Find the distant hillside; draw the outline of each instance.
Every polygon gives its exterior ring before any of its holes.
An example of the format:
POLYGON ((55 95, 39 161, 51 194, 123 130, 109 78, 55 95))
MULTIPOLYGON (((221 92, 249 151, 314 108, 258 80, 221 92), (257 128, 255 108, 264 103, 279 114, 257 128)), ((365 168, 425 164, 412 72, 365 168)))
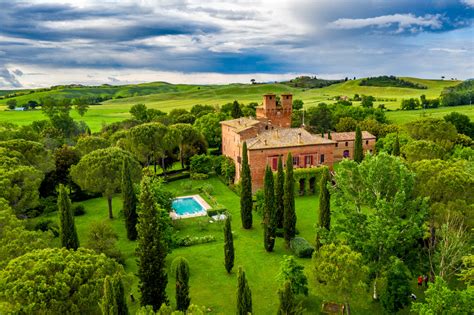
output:
POLYGON ((454 86, 445 88, 442 92, 441 97, 441 102, 443 106, 452 106, 465 105, 474 103, 474 80, 466 80, 459 84, 454 86))
POLYGON ((398 78, 394 76, 380 76, 376 77, 372 77, 366 78, 361 80, 359 86, 366 86, 387 87, 410 88, 417 89, 427 89, 427 86, 421 84, 408 81, 398 78))
POLYGON ((299 76, 301 77, 296 77, 296 78, 289 81, 281 82, 283 84, 287 85, 291 87, 298 88, 310 89, 315 88, 321 88, 329 86, 333 84, 344 82, 344 80, 328 80, 322 79, 315 77, 303 76, 299 76))

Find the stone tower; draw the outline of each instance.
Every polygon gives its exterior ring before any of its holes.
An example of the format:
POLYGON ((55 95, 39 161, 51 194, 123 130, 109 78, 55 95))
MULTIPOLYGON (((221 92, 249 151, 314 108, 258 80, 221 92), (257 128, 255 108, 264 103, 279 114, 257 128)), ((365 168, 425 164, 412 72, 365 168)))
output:
POLYGON ((277 105, 277 96, 273 94, 265 94, 263 97, 263 105, 257 108, 257 119, 262 120, 266 120, 273 125, 285 128, 291 128, 292 104, 292 94, 282 94, 279 102, 277 105))

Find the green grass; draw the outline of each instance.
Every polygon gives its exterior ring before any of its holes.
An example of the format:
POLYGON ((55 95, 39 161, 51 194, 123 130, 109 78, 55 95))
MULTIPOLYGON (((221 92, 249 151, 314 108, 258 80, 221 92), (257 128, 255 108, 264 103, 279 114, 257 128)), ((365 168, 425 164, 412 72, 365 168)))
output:
MULTIPOLYGON (((190 264, 190 291, 192 303, 205 306, 212 310, 212 314, 235 314, 236 289, 237 281, 236 273, 238 266, 244 266, 252 292, 254 309, 254 314, 275 314, 278 305, 277 290, 279 286, 276 278, 283 255, 291 255, 290 251, 286 248, 282 239, 278 237, 274 253, 267 253, 263 247, 263 231, 260 223, 262 219, 254 213, 254 228, 250 230, 241 229, 238 196, 215 177, 204 181, 192 181, 195 191, 183 193, 182 184, 190 180, 175 181, 164 186, 179 196, 197 193, 196 188, 204 183, 211 183, 214 188, 213 196, 223 205, 227 207, 233 217, 233 226, 236 257, 234 270, 229 276, 224 268, 222 223, 209 223, 207 217, 181 220, 175 223, 175 228, 179 230, 178 235, 191 235, 200 236, 212 234, 217 238, 217 242, 176 249, 167 257, 168 267, 174 258, 181 256, 187 258, 190 264)), ((134 275, 137 269, 134 253, 135 243, 127 240, 123 219, 120 214, 121 200, 117 196, 113 201, 115 219, 110 221, 114 229, 119 236, 118 246, 126 259, 126 271, 131 277, 131 291, 138 299, 137 279, 134 275)), ((312 242, 315 235, 314 225, 317 219, 318 198, 314 196, 296 197, 297 227, 301 236, 312 242)), ((107 203, 103 197, 82 202, 86 209, 86 214, 76 218, 77 231, 82 245, 86 244, 88 229, 92 221, 107 220, 107 203)), ((311 278, 311 259, 297 259, 305 266, 310 285, 310 295, 303 299, 303 305, 307 310, 307 314, 319 313, 322 300, 311 278)), ((352 309, 354 314, 369 314, 381 313, 380 304, 370 302, 369 293, 364 297, 353 302, 352 309)), ((174 304, 174 277, 169 274, 168 295, 172 304, 174 304)), ((57 214, 53 213, 45 217, 57 219, 57 214)), ((138 307, 138 302, 130 307, 134 312, 138 307)), ((331 300, 338 300, 335 296, 331 300)))
MULTIPOLYGON (((355 94, 363 94, 385 99, 396 99, 391 101, 376 101, 375 106, 382 103, 388 108, 394 110, 399 108, 402 99, 417 97, 424 94, 429 98, 437 98, 445 87, 456 85, 459 81, 426 80, 413 78, 402 78, 406 80, 426 85, 428 89, 424 90, 403 88, 359 86, 360 80, 353 80, 318 89, 305 89, 293 88, 283 84, 263 84, 193 85, 172 85, 160 82, 117 87, 98 87, 70 88, 36 93, 17 97, 18 104, 24 103, 34 95, 35 100, 46 96, 57 95, 71 97, 82 95, 100 95, 101 91, 105 94, 114 95, 139 95, 130 97, 109 100, 100 105, 93 105, 82 119, 74 111, 72 116, 76 119, 85 121, 93 131, 99 131, 103 124, 122 120, 130 117, 129 110, 134 104, 143 103, 149 107, 159 109, 167 112, 175 108, 189 109, 196 104, 221 105, 237 100, 242 103, 256 102, 260 104, 264 93, 292 93, 295 99, 302 99, 306 106, 314 106, 321 102, 333 103, 334 96, 345 95, 351 97, 355 94)), ((14 112, 1 110, 7 100, 0 100, 0 122, 5 121, 13 122, 21 125, 28 124, 35 120, 45 119, 40 111, 14 112)), ((354 105, 358 105, 357 101, 354 105)))
POLYGON ((448 107, 444 107, 433 109, 420 110, 404 111, 391 111, 386 113, 387 118, 392 122, 397 124, 401 124, 423 118, 442 118, 446 115, 452 112, 456 112, 467 115, 474 122, 474 106, 470 105, 466 105, 464 106, 448 107))

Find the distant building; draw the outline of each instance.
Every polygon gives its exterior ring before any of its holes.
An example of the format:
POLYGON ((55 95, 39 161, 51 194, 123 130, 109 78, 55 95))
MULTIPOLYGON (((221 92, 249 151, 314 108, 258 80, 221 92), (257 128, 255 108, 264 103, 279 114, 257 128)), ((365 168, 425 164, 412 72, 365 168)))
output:
POLYGON ((23 107, 15 107, 15 109, 13 110, 18 111, 23 111, 26 109, 23 107))
MULTIPOLYGON (((291 151, 293 158, 293 164, 295 168, 308 168, 326 165, 332 168, 334 162, 340 161, 344 158, 353 158, 355 132, 337 133, 331 133, 331 140, 326 133, 324 136, 312 134, 302 128, 291 128, 292 104, 292 94, 281 94, 280 103, 277 103, 277 97, 273 94, 265 94, 263 98, 263 105, 257 108, 256 118, 240 118, 221 122, 222 132, 222 154, 233 159, 236 164, 236 181, 240 181, 241 157, 242 144, 246 140, 248 151, 248 155, 254 191, 263 187, 264 174, 266 165, 270 165, 273 170, 277 170, 278 157, 281 156, 285 164, 287 154, 291 151)), ((363 142, 364 150, 372 152, 374 150, 376 138, 364 130, 363 135, 363 142)))

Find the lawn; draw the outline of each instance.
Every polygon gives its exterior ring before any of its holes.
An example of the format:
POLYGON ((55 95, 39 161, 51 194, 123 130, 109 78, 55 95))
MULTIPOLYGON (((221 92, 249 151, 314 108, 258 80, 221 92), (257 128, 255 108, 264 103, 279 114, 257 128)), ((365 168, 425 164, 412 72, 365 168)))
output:
MULTIPOLYGON (((217 178, 211 178, 204 181, 192 181, 193 191, 183 192, 183 184, 190 180, 181 180, 170 183, 164 186, 178 196, 198 193, 197 188, 204 183, 211 184, 214 188, 213 195, 219 203, 225 206, 233 216, 233 226, 236 257, 234 270, 229 276, 224 268, 222 223, 209 223, 207 217, 180 220, 174 224, 180 236, 190 235, 199 236, 212 234, 217 237, 217 242, 174 249, 167 259, 168 267, 174 258, 181 256, 187 258, 190 264, 190 291, 192 303, 205 306, 212 310, 212 314, 235 314, 237 275, 237 266, 244 266, 252 292, 254 309, 254 314, 275 314, 278 305, 277 290, 279 286, 276 278, 283 255, 291 255, 290 251, 286 248, 282 239, 278 238, 274 253, 267 253, 263 247, 263 231, 260 223, 261 219, 256 213, 254 217, 254 228, 250 230, 243 230, 240 224, 239 197, 217 178)), ((116 218, 110 221, 114 229, 119 236, 118 246, 126 259, 125 271, 130 275, 131 292, 138 298, 137 279, 134 275, 137 269, 134 253, 135 243, 127 240, 121 210, 121 200, 118 196, 113 199, 114 214, 116 218)), ((315 235, 314 226, 317 219, 318 200, 317 196, 296 197, 297 228, 302 236, 312 243, 315 235)), ((76 224, 81 244, 85 246, 87 239, 87 232, 92 221, 107 220, 107 203, 103 197, 82 202, 86 209, 86 215, 76 217, 76 224)), ((303 299, 303 305, 307 310, 307 314, 319 313, 322 301, 312 283, 310 270, 311 266, 311 259, 297 259, 306 269, 310 284, 310 295, 303 299)), ((352 304, 352 310, 354 314, 382 313, 379 304, 370 302, 369 293, 366 296, 352 304)), ((173 276, 169 275, 168 293, 171 303, 175 304, 173 276)), ((138 308, 138 302, 130 305, 133 311, 138 308)), ((57 214, 53 213, 45 217, 57 219, 57 214)))
POLYGON ((474 106, 470 105, 463 105, 465 106, 448 107, 444 107, 433 109, 420 110, 402 111, 390 111, 386 113, 387 118, 392 122, 397 124, 401 124, 405 123, 419 119, 426 118, 442 118, 446 115, 452 112, 456 112, 467 115, 474 122, 474 106))

